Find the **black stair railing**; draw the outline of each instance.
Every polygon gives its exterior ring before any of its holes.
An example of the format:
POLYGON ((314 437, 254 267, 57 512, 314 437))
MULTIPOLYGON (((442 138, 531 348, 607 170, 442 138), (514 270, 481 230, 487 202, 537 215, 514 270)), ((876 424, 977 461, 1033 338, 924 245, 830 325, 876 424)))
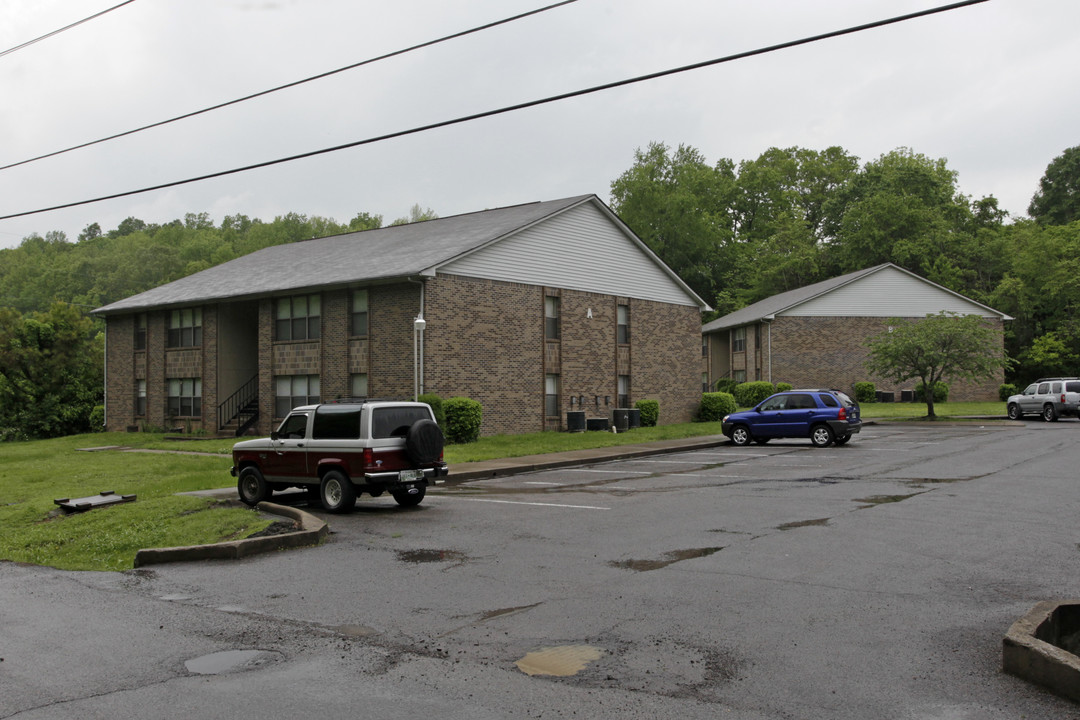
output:
POLYGON ((223 430, 230 425, 233 421, 237 422, 236 436, 238 436, 254 425, 258 418, 258 374, 249 380, 240 388, 218 406, 218 430, 223 430))

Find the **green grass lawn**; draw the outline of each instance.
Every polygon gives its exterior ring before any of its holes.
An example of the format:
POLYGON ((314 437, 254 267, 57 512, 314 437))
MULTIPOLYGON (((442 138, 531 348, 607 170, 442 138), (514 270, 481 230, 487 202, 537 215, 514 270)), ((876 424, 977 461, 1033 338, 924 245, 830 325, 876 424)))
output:
MULTIPOLYGON (((137 549, 207 543, 246 537, 271 523, 253 511, 210 499, 175 495, 180 492, 233 486, 235 481, 230 475, 232 439, 191 438, 179 441, 154 433, 100 433, 51 440, 0 444, 0 559, 78 570, 119 570, 131 568, 137 549), (111 490, 119 494, 137 494, 137 501, 70 515, 60 514, 53 499, 84 497, 111 490), (80 448, 117 446, 174 451, 166 453, 81 452, 80 448)), ((483 437, 475 443, 446 446, 445 459, 452 466, 468 462, 720 434, 720 423, 689 423, 637 429, 626 433, 540 433, 483 437)), ((863 419, 913 420, 925 417, 926 404, 870 403, 861 406, 863 419)), ((941 420, 959 416, 995 416, 1005 420, 1003 403, 940 403, 934 407, 941 420)))
MULTIPOLYGON (((132 567, 137 549, 206 543, 246 537, 271 523, 256 512, 210 499, 175 495, 184 491, 216 488, 231 485, 228 456, 208 457, 193 455, 104 452, 81 452, 76 449, 106 445, 132 445, 133 434, 96 434, 41 441, 0 444, 0 559, 37 564, 72 570, 124 570, 132 567), (61 514, 53 499, 84 497, 111 490, 119 494, 137 494, 137 501, 70 515, 61 514)), ((150 442, 160 441, 161 436, 138 438, 150 442)))

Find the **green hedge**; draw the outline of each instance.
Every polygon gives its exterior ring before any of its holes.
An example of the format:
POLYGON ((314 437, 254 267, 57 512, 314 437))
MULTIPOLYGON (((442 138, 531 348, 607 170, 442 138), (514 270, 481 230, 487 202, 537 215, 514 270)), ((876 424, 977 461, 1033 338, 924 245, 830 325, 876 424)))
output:
POLYGON ((731 378, 726 377, 716 380, 712 385, 712 391, 717 392, 725 392, 730 394, 734 394, 734 390, 740 383, 731 378))
POLYGON ((418 401, 428 404, 431 407, 437 423, 441 426, 446 426, 446 416, 442 399, 439 395, 432 393, 426 393, 419 396, 418 401))
POLYGON ((873 403, 877 401, 876 390, 875 384, 871 382, 856 382, 854 386, 855 396, 855 401, 861 404, 868 403, 873 403))
POLYGON ((634 407, 640 411, 641 427, 647 427, 657 426, 659 414, 659 402, 655 400, 644 399, 636 402, 634 407))
POLYGON ((702 422, 717 422, 722 420, 724 416, 737 410, 735 399, 732 394, 725 392, 712 392, 703 394, 697 419, 702 422))
POLYGON ((998 390, 999 399, 1003 402, 1007 401, 1010 396, 1018 394, 1019 390, 1017 386, 1013 384, 1007 383, 999 386, 999 392, 998 390))
POLYGON ((754 381, 739 384, 735 389, 734 398, 739 407, 753 407, 771 395, 775 393, 775 389, 772 383, 765 381, 754 381))
MULTIPOLYGON (((933 399, 935 403, 946 402, 948 399, 949 387, 943 382, 939 381, 934 384, 933 399)), ((915 384, 914 392, 915 402, 926 402, 925 388, 922 382, 915 384)))
POLYGON ((475 441, 479 438, 482 421, 482 407, 479 402, 465 397, 453 397, 442 403, 446 418, 444 433, 449 442, 461 444, 475 441))
POLYGON ((776 392, 787 392, 793 390, 793 385, 789 383, 784 382, 776 383, 776 392))

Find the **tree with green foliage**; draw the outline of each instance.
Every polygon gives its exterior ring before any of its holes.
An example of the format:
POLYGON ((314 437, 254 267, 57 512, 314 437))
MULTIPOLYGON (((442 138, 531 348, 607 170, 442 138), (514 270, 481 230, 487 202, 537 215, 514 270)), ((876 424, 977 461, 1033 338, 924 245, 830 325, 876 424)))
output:
POLYGON ((1029 215, 1040 223, 1050 225, 1065 225, 1080 219, 1080 145, 1065 150, 1062 154, 1051 161, 1039 183, 1039 187, 1028 208, 1029 215))
POLYGON ((9 308, 0 308, 0 439, 48 438, 89 431, 91 413, 103 396, 103 334, 95 331, 93 322, 70 305, 55 303, 47 313, 36 312, 23 315, 9 308))
MULTIPOLYGON (((1001 334, 977 315, 959 315, 944 311, 919 319, 891 318, 889 330, 867 340, 870 354, 865 366, 870 373, 898 383, 917 378, 922 387, 935 387, 946 378, 953 380, 980 380, 992 378, 997 371, 1008 368, 1012 363, 1003 351, 1001 334)), ((934 392, 926 393, 927 418, 935 419, 934 392)))
POLYGON ((714 166, 709 165, 702 154, 692 147, 681 145, 673 151, 662 143, 650 143, 646 150, 636 150, 634 165, 611 184, 611 200, 613 209, 634 232, 700 296, 723 312, 734 310, 738 303, 727 292, 736 285, 743 269, 743 249, 735 241, 735 222, 733 208, 736 191, 734 165, 730 160, 721 160, 714 166))

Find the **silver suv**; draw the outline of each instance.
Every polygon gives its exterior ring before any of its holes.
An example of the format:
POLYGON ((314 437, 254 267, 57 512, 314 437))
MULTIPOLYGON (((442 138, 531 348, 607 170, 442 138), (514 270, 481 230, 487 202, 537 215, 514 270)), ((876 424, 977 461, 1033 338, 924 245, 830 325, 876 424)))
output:
POLYGON ((449 473, 443 458, 444 436, 429 405, 422 403, 357 399, 294 408, 269 438, 238 442, 234 445, 232 475, 238 478, 237 488, 241 500, 250 506, 269 498, 273 491, 296 487, 306 488, 330 512, 346 512, 354 506, 357 496, 366 492, 374 498, 388 492, 400 506, 417 506, 424 498, 429 481, 437 483, 449 473))
POLYGON ((1044 421, 1052 422, 1063 416, 1080 416, 1080 378, 1041 378, 1027 387, 1021 394, 1010 396, 1007 401, 1007 413, 1009 418, 1015 420, 1022 418, 1026 414, 1038 414, 1044 421))

